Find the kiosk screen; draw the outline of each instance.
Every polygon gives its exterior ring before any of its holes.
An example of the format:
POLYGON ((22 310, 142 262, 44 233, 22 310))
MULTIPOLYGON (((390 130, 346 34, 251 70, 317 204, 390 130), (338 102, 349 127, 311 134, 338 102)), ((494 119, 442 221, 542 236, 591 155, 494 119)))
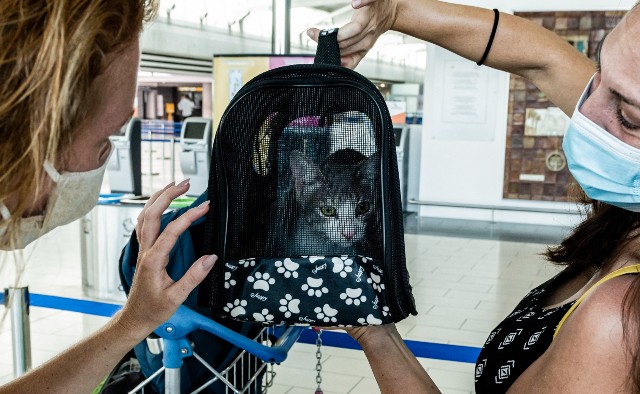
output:
POLYGON ((396 146, 398 147, 400 146, 403 129, 402 128, 394 127, 395 139, 396 146))
POLYGON ((207 124, 203 122, 187 122, 186 129, 184 135, 184 139, 203 139, 204 137, 205 131, 207 124))

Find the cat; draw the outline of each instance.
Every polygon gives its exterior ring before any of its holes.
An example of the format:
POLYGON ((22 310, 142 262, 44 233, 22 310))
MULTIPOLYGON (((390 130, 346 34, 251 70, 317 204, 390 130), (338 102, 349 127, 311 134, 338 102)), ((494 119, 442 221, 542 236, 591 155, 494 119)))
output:
POLYGON ((375 195, 377 175, 379 171, 379 155, 375 154, 368 157, 353 149, 341 149, 331 154, 320 164, 315 163, 299 151, 292 151, 290 155, 291 185, 280 210, 282 228, 285 233, 281 240, 286 256, 317 255, 344 255, 367 254, 370 244, 370 229, 376 221, 376 202, 375 195))

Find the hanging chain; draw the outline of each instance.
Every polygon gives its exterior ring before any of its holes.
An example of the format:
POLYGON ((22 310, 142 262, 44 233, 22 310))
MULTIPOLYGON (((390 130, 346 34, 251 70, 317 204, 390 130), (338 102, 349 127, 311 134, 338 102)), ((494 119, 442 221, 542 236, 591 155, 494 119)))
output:
POLYGON ((315 367, 317 373, 316 378, 317 388, 314 394, 324 394, 321 388, 322 378, 321 373, 322 369, 322 365, 321 363, 322 359, 322 355, 321 346, 322 348, 321 330, 317 328, 314 328, 317 334, 316 345, 317 349, 316 350, 316 369, 315 367))

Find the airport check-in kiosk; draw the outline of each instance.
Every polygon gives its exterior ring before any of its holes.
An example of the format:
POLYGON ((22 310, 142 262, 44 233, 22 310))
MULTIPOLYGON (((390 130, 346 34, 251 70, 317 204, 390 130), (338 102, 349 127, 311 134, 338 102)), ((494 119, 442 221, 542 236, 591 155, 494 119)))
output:
POLYGON ((183 123, 181 131, 181 144, 180 163, 183 175, 190 180, 191 187, 187 193, 190 196, 197 196, 203 193, 208 187, 212 134, 212 120, 207 118, 189 117, 183 123))
POLYGON ((112 193, 132 193, 137 196, 142 195, 141 166, 141 120, 133 117, 126 125, 121 128, 119 135, 111 136, 110 139, 114 145, 114 150, 107 167, 110 188, 112 193))
POLYGON ((409 148, 409 126, 405 125, 394 125, 394 129, 396 148, 399 176, 403 210, 407 210, 408 170, 409 148))

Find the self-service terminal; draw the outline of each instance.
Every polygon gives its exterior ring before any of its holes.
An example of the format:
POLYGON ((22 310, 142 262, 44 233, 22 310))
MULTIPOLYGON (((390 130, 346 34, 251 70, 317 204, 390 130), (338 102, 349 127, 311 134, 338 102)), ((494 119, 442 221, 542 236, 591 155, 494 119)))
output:
POLYGON ((407 210, 407 191, 408 169, 409 147, 409 127, 405 125, 394 125, 394 129, 398 167, 402 202, 403 210, 407 210))
POLYGON ((197 196, 203 193, 208 188, 212 133, 212 120, 207 118, 189 117, 183 123, 181 131, 181 148, 180 161, 182 172, 185 178, 190 178, 190 182, 191 186, 186 195, 197 196))
POLYGON ((110 140, 114 143, 114 150, 107 167, 110 188, 113 193, 132 193, 137 196, 142 194, 141 169, 141 120, 133 117, 126 125, 121 128, 119 135, 110 136, 110 140))

